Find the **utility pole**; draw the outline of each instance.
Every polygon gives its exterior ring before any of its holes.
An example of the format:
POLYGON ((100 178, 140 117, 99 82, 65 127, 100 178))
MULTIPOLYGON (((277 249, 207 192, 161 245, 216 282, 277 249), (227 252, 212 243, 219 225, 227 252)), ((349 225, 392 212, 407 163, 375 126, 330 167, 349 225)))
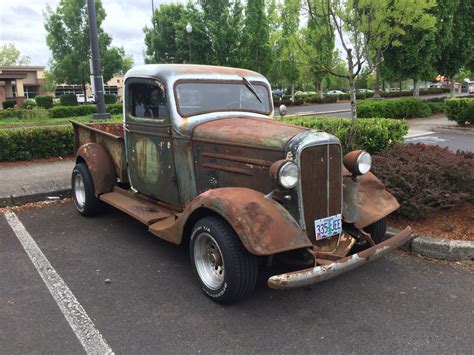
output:
POLYGON ((92 81, 91 83, 95 89, 95 96, 97 108, 97 113, 92 114, 94 119, 106 119, 111 118, 111 115, 105 111, 104 91, 102 74, 101 72, 100 57, 96 16, 95 5, 94 0, 87 0, 87 8, 89 24, 89 34, 91 47, 92 63, 92 81))

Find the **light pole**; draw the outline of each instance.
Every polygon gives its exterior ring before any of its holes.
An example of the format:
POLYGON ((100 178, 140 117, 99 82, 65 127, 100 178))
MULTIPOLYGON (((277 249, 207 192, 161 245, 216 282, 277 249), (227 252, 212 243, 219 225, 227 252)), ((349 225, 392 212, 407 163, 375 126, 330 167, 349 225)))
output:
POLYGON ((188 35, 188 42, 189 58, 189 62, 190 64, 192 60, 191 51, 191 41, 192 25, 188 22, 186 26, 186 31, 188 35))
MULTIPOLYGON (((89 33, 91 49, 92 63, 92 84, 95 91, 97 109, 97 113, 92 114, 94 119, 102 119, 111 118, 111 114, 105 112, 104 91, 102 73, 101 74, 100 56, 98 40, 98 36, 95 7, 94 0, 87 0, 87 7, 89 26, 89 33)), ((84 92, 85 102, 87 97, 84 92)))

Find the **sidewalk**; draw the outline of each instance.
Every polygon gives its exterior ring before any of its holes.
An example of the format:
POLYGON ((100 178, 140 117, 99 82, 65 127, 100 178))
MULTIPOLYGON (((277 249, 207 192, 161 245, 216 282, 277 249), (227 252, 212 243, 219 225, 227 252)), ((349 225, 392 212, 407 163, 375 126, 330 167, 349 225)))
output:
POLYGON ((0 207, 44 200, 49 197, 52 198, 63 197, 69 194, 70 186, 70 176, 75 162, 71 159, 66 159, 50 162, 42 162, 38 163, 20 162, 16 164, 4 166, 0 166, 0 207))

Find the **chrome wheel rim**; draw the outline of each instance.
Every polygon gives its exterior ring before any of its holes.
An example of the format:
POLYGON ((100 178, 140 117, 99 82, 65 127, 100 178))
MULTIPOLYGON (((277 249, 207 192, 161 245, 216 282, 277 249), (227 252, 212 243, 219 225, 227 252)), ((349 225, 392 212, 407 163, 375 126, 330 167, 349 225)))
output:
POLYGON ((77 174, 74 178, 74 195, 76 204, 79 209, 83 209, 85 202, 86 197, 85 196, 85 188, 83 179, 81 174, 77 174))
POLYGON ((207 287, 212 290, 216 290, 220 288, 224 282, 224 278, 225 274, 224 270, 224 261, 221 250, 213 237, 208 233, 199 233, 195 241, 193 253, 194 253, 194 261, 199 276, 201 280, 205 285, 207 287))

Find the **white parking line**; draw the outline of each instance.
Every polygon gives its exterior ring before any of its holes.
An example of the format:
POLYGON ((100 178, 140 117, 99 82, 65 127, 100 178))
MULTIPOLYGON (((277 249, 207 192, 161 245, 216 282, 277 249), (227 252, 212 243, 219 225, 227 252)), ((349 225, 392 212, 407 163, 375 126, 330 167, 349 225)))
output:
POLYGON ((427 132, 415 133, 416 134, 407 135, 403 138, 407 139, 429 135, 435 134, 437 132, 428 131, 427 132))
POLYGON ((4 215, 7 221, 43 280, 67 321, 82 345, 87 354, 113 354, 112 350, 94 324, 65 282, 52 266, 24 226, 18 218, 13 212, 9 211, 4 215))

